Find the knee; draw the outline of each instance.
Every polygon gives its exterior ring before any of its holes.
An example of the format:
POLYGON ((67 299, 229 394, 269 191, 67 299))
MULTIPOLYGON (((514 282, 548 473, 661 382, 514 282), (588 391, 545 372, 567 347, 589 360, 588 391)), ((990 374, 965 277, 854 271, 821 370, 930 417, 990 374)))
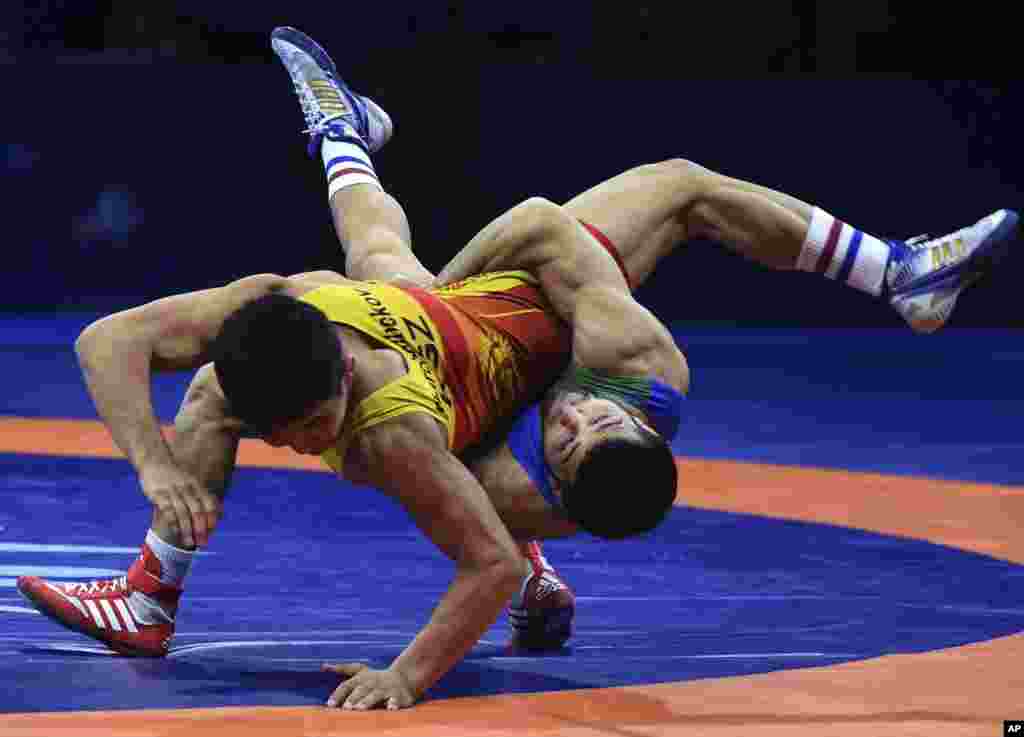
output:
POLYGON ((717 184, 721 176, 706 167, 687 159, 679 158, 673 158, 647 165, 651 173, 666 179, 672 183, 676 188, 682 188, 695 193, 708 190, 717 184))
POLYGON ((538 196, 533 196, 519 204, 515 208, 522 216, 530 218, 538 222, 545 222, 556 219, 562 215, 564 208, 552 201, 544 197, 538 196))
POLYGON ((644 164, 636 167, 631 171, 641 174, 664 177, 679 178, 685 178, 697 176, 705 176, 712 173, 710 170, 690 160, 676 157, 652 163, 644 164))
POLYGON ((528 199, 516 207, 518 226, 526 233, 539 237, 557 236, 562 233, 573 232, 576 226, 576 221, 563 206, 557 204, 543 197, 536 196, 528 199))
POLYGON ((716 240, 727 220, 724 216, 723 206, 727 206, 724 196, 728 191, 724 188, 711 185, 704 188, 695 195, 685 213, 685 219, 687 230, 691 237, 701 237, 716 240))
POLYGON ((396 261, 407 256, 410 251, 408 245, 400 236, 389 229, 381 227, 368 230, 358 243, 346 248, 346 258, 345 271, 348 278, 356 280, 365 280, 382 279, 387 271, 393 268, 396 261))
POLYGON ((714 189, 722 183, 723 179, 720 175, 693 161, 682 158, 672 158, 639 166, 629 173, 649 178, 646 185, 660 196, 669 197, 683 209, 691 208, 714 189))

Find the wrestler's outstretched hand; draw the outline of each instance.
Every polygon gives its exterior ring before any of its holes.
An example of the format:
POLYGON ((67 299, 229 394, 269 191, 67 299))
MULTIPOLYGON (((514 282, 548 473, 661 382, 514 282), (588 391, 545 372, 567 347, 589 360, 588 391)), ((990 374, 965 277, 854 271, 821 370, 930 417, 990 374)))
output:
POLYGON ((411 689, 401 675, 392 669, 382 670, 375 670, 362 663, 348 663, 346 664, 324 664, 321 669, 343 675, 347 677, 335 690, 327 702, 328 707, 339 707, 343 709, 364 710, 384 705, 389 711, 412 706, 416 699, 411 689))

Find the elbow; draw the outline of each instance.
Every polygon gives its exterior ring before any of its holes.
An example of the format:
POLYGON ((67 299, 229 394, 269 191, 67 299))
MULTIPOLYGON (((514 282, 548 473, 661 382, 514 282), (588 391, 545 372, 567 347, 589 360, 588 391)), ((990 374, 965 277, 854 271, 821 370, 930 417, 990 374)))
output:
POLYGON ((88 325, 80 334, 73 345, 80 368, 87 372, 99 366, 110 363, 116 354, 122 361, 124 357, 123 342, 126 335, 132 335, 127 328, 128 323, 122 312, 102 318, 88 325))
POLYGON ((561 206, 546 198, 539 196, 532 196, 521 203, 518 207, 521 210, 540 215, 556 212, 562 210, 561 206))
POLYGON ((83 330, 75 341, 74 348, 79 364, 84 368, 94 364, 101 344, 103 340, 105 319, 93 322, 83 330))
POLYGON ((457 561, 457 568, 463 576, 473 579, 480 590, 492 593, 495 597, 504 601, 517 591, 522 582, 524 561, 517 548, 513 546, 506 549, 499 543, 485 553, 481 551, 476 554, 457 561))

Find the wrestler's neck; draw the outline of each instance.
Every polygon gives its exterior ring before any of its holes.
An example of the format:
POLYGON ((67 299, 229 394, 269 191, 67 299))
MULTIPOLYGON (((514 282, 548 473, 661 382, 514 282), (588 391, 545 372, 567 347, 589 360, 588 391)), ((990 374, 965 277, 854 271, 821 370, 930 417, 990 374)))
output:
POLYGON ((408 367, 402 354, 398 351, 375 340, 348 326, 335 325, 347 353, 354 358, 352 392, 349 403, 349 411, 360 401, 381 387, 407 373, 408 367))

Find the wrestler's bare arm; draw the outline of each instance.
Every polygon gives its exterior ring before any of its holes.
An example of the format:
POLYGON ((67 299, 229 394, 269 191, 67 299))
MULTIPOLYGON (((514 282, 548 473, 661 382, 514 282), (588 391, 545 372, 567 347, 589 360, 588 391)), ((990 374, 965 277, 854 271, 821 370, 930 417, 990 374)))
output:
POLYGON ((227 315, 251 299, 283 287, 287 280, 273 275, 258 275, 237 281, 223 287, 172 296, 108 316, 88 326, 76 341, 75 347, 87 387, 99 413, 117 443, 138 471, 150 463, 173 463, 159 430, 152 405, 150 384, 152 372, 195 369, 207 362, 206 351, 227 315))
MULTIPOLYGON (((138 473, 142 490, 157 510, 154 524, 167 542, 183 547, 205 545, 220 513, 220 499, 184 466, 196 465, 191 461, 178 461, 161 432, 152 404, 150 383, 152 372, 194 369, 207 362, 206 350, 228 315, 251 299, 285 288, 288 280, 274 275, 257 275, 217 288, 168 297, 102 319, 88 326, 76 342, 76 350, 87 387, 99 414, 119 447, 123 450, 138 473)), ((227 418, 220 418, 217 432, 239 433, 240 427, 226 427, 227 418)), ((182 418, 182 423, 196 422, 195 405, 182 418)), ((187 435, 183 447, 190 447, 187 435)), ((205 431, 214 426, 205 423, 205 431)))
POLYGON ((655 376, 685 394, 689 389, 689 369, 686 360, 666 327, 648 310, 637 302, 629 295, 617 290, 583 287, 577 295, 573 324, 573 361, 588 368, 626 376, 655 376))
POLYGON ((472 648, 480 637, 495 620, 522 580, 522 561, 519 550, 479 483, 447 448, 447 440, 432 417, 411 414, 396 422, 383 423, 364 432, 358 440, 362 452, 369 458, 370 482, 400 502, 423 532, 456 564, 455 577, 425 627, 388 669, 400 674, 417 699, 472 648))
POLYGON ((456 254, 437 276, 437 285, 447 285, 473 275, 505 269, 522 269, 536 273, 540 270, 553 277, 551 285, 559 294, 548 296, 565 319, 571 318, 573 303, 561 293, 576 291, 584 282, 629 290, 612 257, 590 238, 562 207, 542 198, 534 197, 519 204, 489 223, 456 254))
POLYGON ((531 198, 512 209, 484 228, 440 273, 438 283, 444 285, 476 273, 504 269, 524 269, 536 275, 553 307, 574 328, 573 357, 579 365, 629 374, 654 374, 683 391, 688 388, 688 372, 684 359, 667 330, 656 317, 632 298, 626 281, 614 260, 562 207, 541 198, 531 198))

